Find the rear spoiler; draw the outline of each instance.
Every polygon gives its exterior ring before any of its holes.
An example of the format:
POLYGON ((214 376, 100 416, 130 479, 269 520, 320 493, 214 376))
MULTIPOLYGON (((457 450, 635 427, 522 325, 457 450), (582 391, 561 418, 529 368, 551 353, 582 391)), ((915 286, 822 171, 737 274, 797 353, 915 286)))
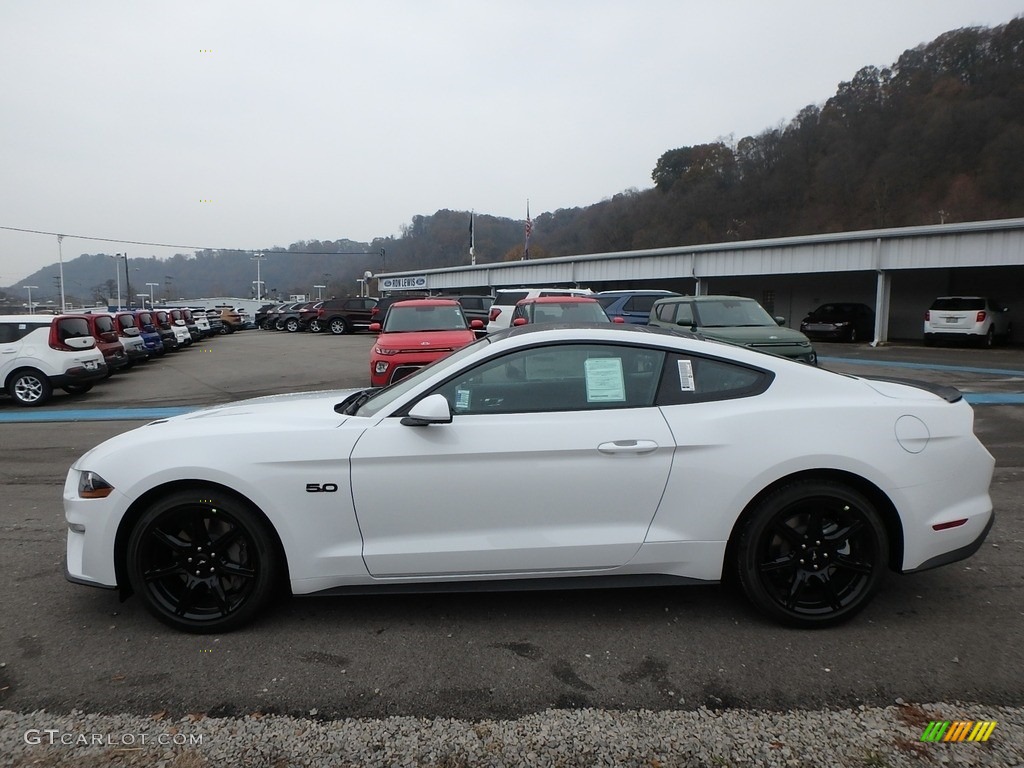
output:
POLYGON ((955 387, 946 385, 936 384, 919 380, 894 377, 880 376, 863 376, 864 379, 875 381, 894 383, 913 387, 927 391, 938 396, 951 403, 957 402, 963 398, 961 391, 955 387))

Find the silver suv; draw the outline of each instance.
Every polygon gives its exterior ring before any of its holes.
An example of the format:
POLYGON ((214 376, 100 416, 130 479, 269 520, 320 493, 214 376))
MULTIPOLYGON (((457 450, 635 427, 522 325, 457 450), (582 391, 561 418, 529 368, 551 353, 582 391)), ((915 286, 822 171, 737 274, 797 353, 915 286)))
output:
POLYGON ((0 380, 10 397, 20 406, 40 406, 50 399, 54 388, 62 388, 70 394, 80 394, 88 391, 94 383, 107 375, 107 367, 90 331, 88 320, 80 316, 24 315, 0 316, 0 380))
POLYGON ((520 288, 518 289, 506 289, 496 291, 494 300, 490 307, 486 329, 488 333, 492 333, 509 328, 513 312, 517 303, 523 299, 553 296, 592 296, 593 292, 588 289, 554 288, 520 288))

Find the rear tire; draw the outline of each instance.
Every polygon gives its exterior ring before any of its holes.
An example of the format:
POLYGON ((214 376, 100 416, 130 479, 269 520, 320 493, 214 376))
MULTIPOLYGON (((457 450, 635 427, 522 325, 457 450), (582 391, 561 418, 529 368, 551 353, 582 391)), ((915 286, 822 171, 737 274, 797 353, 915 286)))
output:
POLYGON ((94 384, 90 382, 90 383, 69 384, 64 386, 62 390, 71 395, 79 395, 87 393, 93 388, 94 384))
POLYGON ((9 378, 7 386, 8 395, 20 406, 29 407, 41 406, 52 397, 52 384, 46 375, 35 369, 25 369, 18 371, 9 378))
POLYGON ((348 322, 343 318, 332 318, 329 323, 329 328, 332 334, 337 335, 344 335, 350 332, 350 328, 348 322))
POLYGON ((866 606, 879 586, 887 567, 889 546, 886 529, 873 503, 857 490, 843 484, 827 481, 804 480, 792 483, 773 492, 760 502, 740 533, 735 564, 739 581, 749 600, 762 612, 781 623, 807 628, 830 626, 849 619, 866 606))

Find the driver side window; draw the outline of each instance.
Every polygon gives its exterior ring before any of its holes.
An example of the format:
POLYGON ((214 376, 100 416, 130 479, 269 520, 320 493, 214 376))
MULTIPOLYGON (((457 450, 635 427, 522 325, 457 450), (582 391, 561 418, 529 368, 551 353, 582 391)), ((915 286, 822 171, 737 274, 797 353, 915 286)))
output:
POLYGON ((579 344, 573 345, 543 346, 520 350, 487 362, 434 390, 446 397, 455 415, 522 413, 645 407, 653 405, 665 353, 659 350, 628 346, 579 344))

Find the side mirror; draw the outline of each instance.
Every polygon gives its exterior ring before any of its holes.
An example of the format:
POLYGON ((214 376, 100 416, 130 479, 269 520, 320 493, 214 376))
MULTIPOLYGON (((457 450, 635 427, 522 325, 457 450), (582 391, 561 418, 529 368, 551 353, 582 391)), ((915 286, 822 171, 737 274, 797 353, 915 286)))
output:
POLYGON ((433 394, 421 400, 414 405, 407 416, 401 419, 401 424, 405 426, 428 426, 432 424, 446 424, 452 422, 452 413, 447 399, 442 394, 433 394))
POLYGON ((612 322, 615 323, 621 324, 625 323, 625 321, 623 317, 619 316, 616 316, 612 318, 612 322))
POLYGON ((381 323, 371 323, 369 326, 369 331, 375 333, 380 333, 381 329, 381 323))
POLYGON ((774 319, 777 324, 777 325, 782 326, 786 323, 785 317, 779 316, 775 316, 774 319))
POLYGON ((514 319, 512 323, 513 326, 522 326, 528 324, 527 319, 523 317, 519 317, 514 319))
POLYGON ((475 319, 470 322, 470 328, 475 331, 482 330, 484 329, 484 324, 480 319, 475 319))

